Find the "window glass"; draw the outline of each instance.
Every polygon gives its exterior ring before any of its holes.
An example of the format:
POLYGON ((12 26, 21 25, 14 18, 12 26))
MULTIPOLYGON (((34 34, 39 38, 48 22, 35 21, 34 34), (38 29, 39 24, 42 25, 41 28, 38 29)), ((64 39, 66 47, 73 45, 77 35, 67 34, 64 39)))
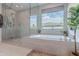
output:
POLYGON ((36 29, 37 29, 37 16, 35 15, 31 16, 30 17, 30 28, 31 30, 36 29))
POLYGON ((42 29, 63 29, 63 25, 64 15, 64 10, 59 10, 61 11, 56 11, 47 13, 43 13, 42 16, 42 29))

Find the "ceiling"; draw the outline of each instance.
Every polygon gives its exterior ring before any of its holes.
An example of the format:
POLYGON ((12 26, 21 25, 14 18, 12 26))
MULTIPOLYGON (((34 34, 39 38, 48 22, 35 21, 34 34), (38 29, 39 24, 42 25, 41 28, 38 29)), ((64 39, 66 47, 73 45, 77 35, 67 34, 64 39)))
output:
POLYGON ((31 9, 32 8, 46 4, 47 3, 6 3, 6 6, 16 11, 19 11, 24 10, 30 8, 31 5, 31 9))

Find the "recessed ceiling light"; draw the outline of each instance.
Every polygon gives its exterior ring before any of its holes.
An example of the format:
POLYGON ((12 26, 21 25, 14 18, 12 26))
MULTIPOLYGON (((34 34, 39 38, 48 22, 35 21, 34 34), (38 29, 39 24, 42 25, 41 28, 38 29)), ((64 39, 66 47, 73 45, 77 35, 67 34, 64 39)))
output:
POLYGON ((17 4, 16 7, 19 7, 17 4))

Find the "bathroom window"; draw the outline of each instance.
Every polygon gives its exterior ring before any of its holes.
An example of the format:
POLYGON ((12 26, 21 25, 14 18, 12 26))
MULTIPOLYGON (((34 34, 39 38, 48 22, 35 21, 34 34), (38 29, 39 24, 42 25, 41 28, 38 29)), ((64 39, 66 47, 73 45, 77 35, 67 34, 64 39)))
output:
POLYGON ((31 16, 30 17, 30 29, 33 30, 37 29, 37 16, 35 15, 31 16))
POLYGON ((59 10, 57 11, 53 11, 45 13, 42 14, 42 29, 57 29, 62 30, 63 29, 63 25, 64 15, 64 10, 59 10))

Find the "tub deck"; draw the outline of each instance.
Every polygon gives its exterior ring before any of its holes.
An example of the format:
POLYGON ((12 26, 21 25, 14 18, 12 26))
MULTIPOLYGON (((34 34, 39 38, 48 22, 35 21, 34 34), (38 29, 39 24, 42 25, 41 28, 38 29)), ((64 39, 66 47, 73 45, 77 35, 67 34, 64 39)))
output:
POLYGON ((0 56, 25 56, 29 54, 32 50, 32 49, 20 47, 8 44, 2 43, 0 43, 0 56))

